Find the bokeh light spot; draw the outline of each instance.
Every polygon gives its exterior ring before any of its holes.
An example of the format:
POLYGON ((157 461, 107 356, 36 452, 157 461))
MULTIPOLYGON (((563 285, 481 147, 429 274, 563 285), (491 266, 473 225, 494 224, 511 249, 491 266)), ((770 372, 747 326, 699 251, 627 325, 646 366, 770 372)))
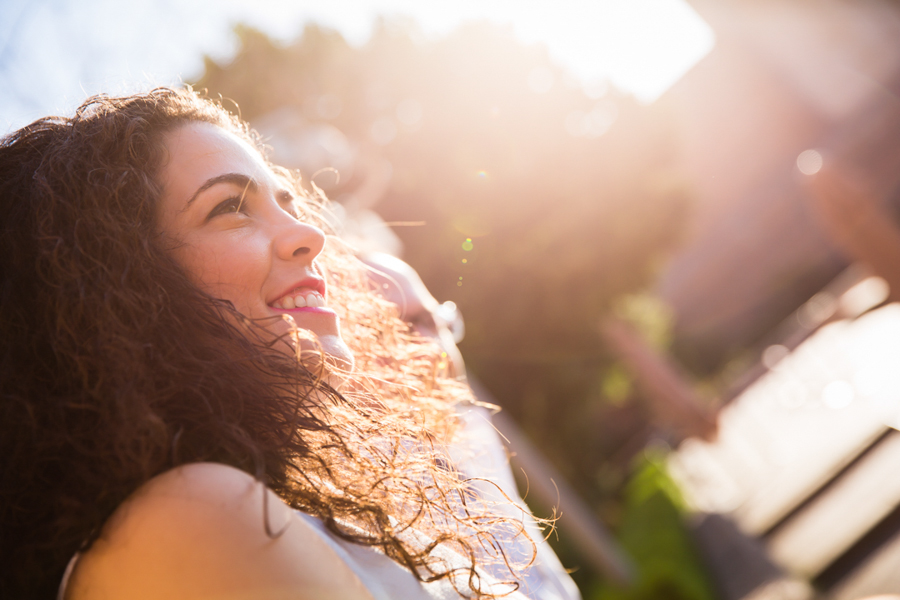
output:
POLYGON ((397 134, 397 128, 392 118, 386 117, 382 117, 375 121, 370 128, 370 136, 373 142, 382 146, 386 146, 394 140, 397 134))
POLYGON ((462 249, 467 252, 472 250, 474 246, 474 245, 471 238, 467 238, 462 244, 462 249))
POLYGON ((822 401, 828 407, 835 410, 847 407, 853 402, 855 395, 855 391, 852 385, 846 381, 842 380, 835 380, 825 386, 822 393, 822 401))
POLYGON ((767 347, 762 354, 762 361, 765 367, 771 370, 782 360, 790 354, 790 350, 785 346, 776 344, 767 347))
POLYGON ((839 300, 840 309, 843 315, 852 318, 859 316, 889 299, 890 293, 889 284, 883 278, 876 276, 871 276, 853 286, 842 295, 839 300))
POLYGON ((463 264, 466 264, 467 263, 467 259, 463 258, 462 261, 463 264))
POLYGON ((820 171, 823 165, 823 159, 821 154, 817 151, 813 149, 809 149, 800 153, 797 158, 796 164, 801 173, 808 175, 812 175, 820 171))
POLYGON ((326 93, 319 97, 316 103, 316 111, 319 117, 326 120, 332 120, 338 117, 342 113, 343 104, 340 98, 334 94, 326 93))
POLYGON ((839 307, 838 300, 833 293, 827 291, 823 291, 816 294, 801 307, 797 313, 797 319, 801 326, 808 328, 813 328, 817 327, 833 316, 839 307))

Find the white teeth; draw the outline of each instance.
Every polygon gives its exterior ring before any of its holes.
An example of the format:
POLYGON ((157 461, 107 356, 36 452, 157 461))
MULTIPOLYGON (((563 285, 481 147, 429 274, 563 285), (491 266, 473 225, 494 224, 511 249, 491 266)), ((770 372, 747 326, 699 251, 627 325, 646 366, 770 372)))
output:
POLYGON ((326 306, 324 298, 318 292, 314 292, 299 293, 295 296, 287 295, 280 299, 273 302, 273 306, 286 310, 297 308, 311 307, 316 308, 321 308, 326 306))

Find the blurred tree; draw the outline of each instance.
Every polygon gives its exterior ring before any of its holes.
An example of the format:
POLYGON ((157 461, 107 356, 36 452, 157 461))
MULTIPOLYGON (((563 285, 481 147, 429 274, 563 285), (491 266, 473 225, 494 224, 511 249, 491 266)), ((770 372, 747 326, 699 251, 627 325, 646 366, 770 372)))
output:
MULTIPOLYGON (((597 334, 598 323, 622 295, 646 288, 662 253, 678 241, 690 196, 674 168, 675 139, 671 121, 662 106, 640 106, 631 98, 603 85, 586 88, 552 61, 543 45, 524 45, 507 29, 480 23, 467 24, 446 38, 426 40, 409 21, 381 21, 367 44, 353 48, 338 34, 310 24, 294 42, 282 47, 255 30, 238 27, 239 51, 228 65, 206 60, 206 71, 194 86, 235 101, 250 123, 289 111, 310 126, 332 125, 345 134, 356 155, 356 168, 340 184, 326 189, 338 201, 364 187, 374 158, 390 161, 392 177, 376 208, 386 221, 422 221, 423 226, 395 228, 405 247, 404 255, 439 300, 455 300, 465 317, 467 334, 461 347, 469 367, 589 502, 600 507, 622 483, 631 454, 620 450, 647 422, 623 371, 609 358, 597 334), (619 452, 621 468, 610 467, 609 459, 619 452)), ((614 503, 603 508, 607 517, 617 514, 614 503)))

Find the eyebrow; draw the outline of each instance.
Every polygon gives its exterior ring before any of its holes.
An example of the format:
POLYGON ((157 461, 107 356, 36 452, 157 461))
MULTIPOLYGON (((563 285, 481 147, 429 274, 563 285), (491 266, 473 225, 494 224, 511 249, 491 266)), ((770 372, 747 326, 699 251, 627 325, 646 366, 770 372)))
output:
POLYGON ((252 177, 238 173, 226 173, 209 179, 197 189, 197 190, 187 202, 185 208, 189 207, 201 193, 218 184, 224 183, 231 184, 241 187, 246 191, 256 192, 260 186, 252 177))

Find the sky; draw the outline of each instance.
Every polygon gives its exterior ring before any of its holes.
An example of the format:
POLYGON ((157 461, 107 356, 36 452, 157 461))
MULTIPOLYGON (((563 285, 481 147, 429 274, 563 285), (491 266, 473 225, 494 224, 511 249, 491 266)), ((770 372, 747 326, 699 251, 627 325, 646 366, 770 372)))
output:
POLYGON ((232 27, 242 21, 286 42, 298 35, 305 23, 314 22, 339 30, 352 44, 365 44, 377 16, 407 16, 416 21, 425 36, 443 36, 467 20, 484 19, 510 26, 523 41, 545 43, 556 61, 588 86, 605 81, 649 104, 714 47, 714 36, 709 26, 682 0, 254 0, 17 0, 0 0, 0 133, 5 133, 47 114, 68 114, 88 95, 99 92, 124 93, 196 78, 202 71, 204 54, 225 62, 237 49, 232 27))

